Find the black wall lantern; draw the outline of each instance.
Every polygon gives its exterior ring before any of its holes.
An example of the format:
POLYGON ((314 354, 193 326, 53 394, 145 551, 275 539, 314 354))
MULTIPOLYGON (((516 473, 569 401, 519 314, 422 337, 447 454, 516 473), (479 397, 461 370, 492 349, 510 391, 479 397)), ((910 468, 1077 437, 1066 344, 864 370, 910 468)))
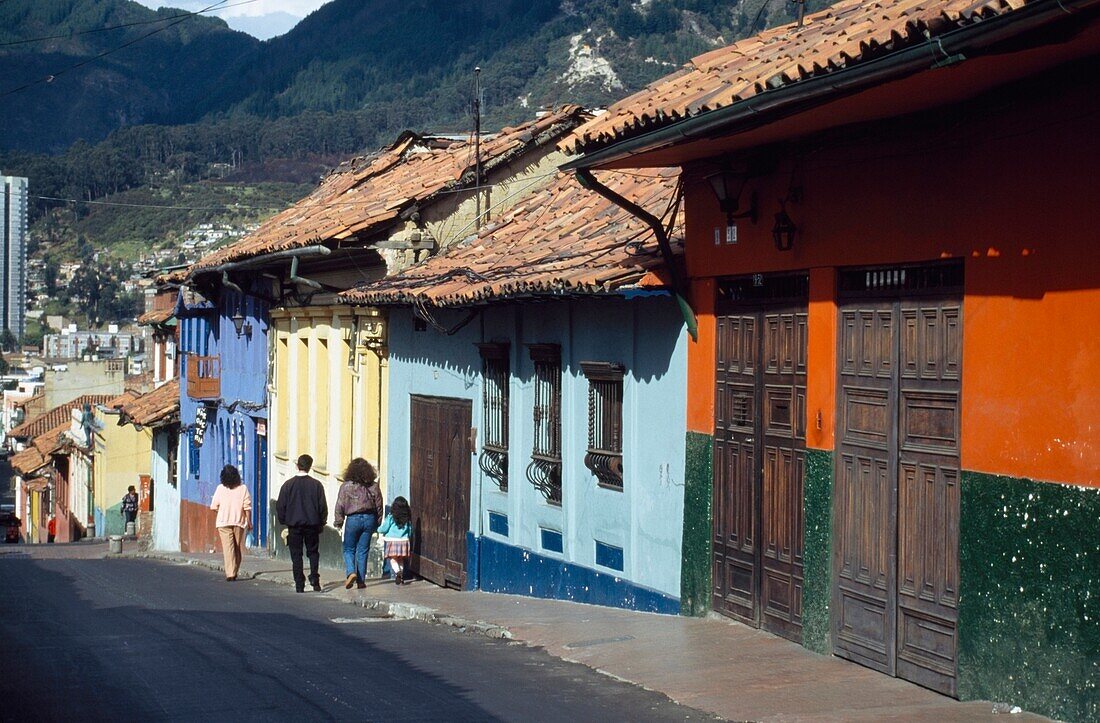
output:
POLYGON ((252 336, 252 327, 251 323, 246 323, 245 318, 239 309, 231 318, 237 335, 239 337, 243 335, 250 341, 252 336))
POLYGON ((775 220, 772 231, 773 239, 777 250, 782 251, 792 251, 794 238, 797 228, 785 210, 785 201, 781 201, 781 207, 779 212, 774 216, 775 220))
POLYGON ((718 201, 721 211, 726 214, 727 226, 732 226, 735 218, 749 218, 754 225, 758 219, 757 200, 755 192, 751 196, 749 208, 745 211, 739 213, 740 198, 750 177, 749 173, 739 173, 727 168, 719 172, 706 177, 718 201))

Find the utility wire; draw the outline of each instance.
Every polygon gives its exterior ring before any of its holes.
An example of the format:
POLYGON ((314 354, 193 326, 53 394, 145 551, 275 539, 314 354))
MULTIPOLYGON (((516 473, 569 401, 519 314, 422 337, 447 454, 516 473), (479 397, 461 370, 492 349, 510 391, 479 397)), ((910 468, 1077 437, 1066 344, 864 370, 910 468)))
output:
MULTIPOLYGON (((174 15, 147 20, 137 21, 99 28, 19 40, 0 43, 0 47, 6 47, 58 39, 65 39, 112 30, 170 21, 174 19, 194 17, 207 12, 219 12, 227 9, 256 2, 259 0, 242 0, 239 2, 219 7, 212 10, 208 9, 174 15)), ((0 0, 1 5, 5 0, 0 0)))
POLYGON ((36 80, 31 81, 20 86, 0 94, 1 98, 17 93, 43 83, 50 83, 60 75, 76 69, 131 46, 154 35, 164 31, 180 23, 197 14, 206 12, 224 4, 228 0, 219 0, 219 1, 199 11, 182 17, 166 25, 125 43, 117 47, 81 61, 36 80))

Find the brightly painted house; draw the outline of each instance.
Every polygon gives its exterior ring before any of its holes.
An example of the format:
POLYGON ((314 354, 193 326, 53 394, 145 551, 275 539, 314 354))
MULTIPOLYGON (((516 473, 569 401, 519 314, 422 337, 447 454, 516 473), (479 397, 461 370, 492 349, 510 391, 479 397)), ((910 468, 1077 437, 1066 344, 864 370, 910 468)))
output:
POLYGON ((1100 312, 1099 206, 1095 201, 1100 152, 1095 130, 1100 24, 1094 2, 846 2, 698 59, 683 72, 653 84, 578 131, 579 169, 680 165, 684 171, 687 271, 700 335, 688 350, 688 464, 684 554, 685 602, 698 613, 711 609, 866 666, 959 697, 1008 701, 1055 717, 1079 721, 1100 719, 1097 647, 1100 611, 1100 348, 1095 331, 1100 312))
POLYGON ((182 294, 176 312, 179 328, 178 364, 180 372, 179 496, 180 500, 179 531, 181 549, 186 552, 208 552, 219 548, 210 502, 225 464, 236 465, 253 498, 253 528, 245 538, 249 547, 263 547, 267 545, 266 432, 267 410, 267 347, 269 282, 240 280, 247 285, 197 284, 197 293, 182 294))
MULTIPOLYGON (((296 474, 295 459, 305 452, 315 458, 312 474, 323 482, 332 507, 342 480, 340 474, 353 456, 363 456, 378 466, 386 493, 387 404, 386 319, 377 309, 351 308, 337 300, 336 293, 410 263, 473 233, 479 208, 483 220, 497 217, 525 189, 544 184, 561 157, 554 145, 589 116, 579 108, 568 107, 483 139, 481 147, 481 176, 478 180, 472 142, 407 133, 376 156, 348 161, 330 174, 310 196, 269 220, 249 236, 198 261, 188 272, 189 283, 212 289, 229 283, 259 289, 272 308, 270 357, 257 369, 271 368, 267 381, 271 410, 267 436, 271 497, 276 497, 283 481, 296 474)), ((328 565, 342 566, 340 533, 329 526, 321 537, 322 560, 328 565)), ((286 554, 285 545, 272 545, 276 555, 286 554)))
POLYGON ((141 518, 150 520, 151 530, 142 530, 143 535, 155 549, 173 551, 180 550, 180 500, 176 454, 179 435, 179 381, 174 379, 163 382, 150 392, 133 398, 118 407, 118 424, 124 425, 143 440, 140 445, 145 452, 144 458, 136 457, 132 466, 124 470, 124 475, 139 489, 142 499, 141 518))
MULTIPOLYGON (((473 239, 394 276, 363 286, 343 296, 353 301, 388 306, 390 383, 388 468, 390 495, 405 495, 413 506, 415 571, 438 584, 670 613, 680 613, 685 414, 682 402, 687 372, 686 334, 682 313, 666 290, 639 285, 663 260, 645 225, 560 173, 547 188, 525 195, 519 204, 473 239)), ((608 180, 618 192, 659 214, 671 208, 677 174, 664 170, 641 178, 615 173, 608 180)))
POLYGON ((95 530, 98 537, 125 534, 125 520, 121 508, 122 499, 130 485, 140 488, 140 475, 149 475, 152 434, 146 430, 140 430, 125 424, 120 415, 120 408, 132 403, 139 396, 135 393, 127 392, 97 408, 94 441, 93 477, 95 530))
POLYGON ((122 419, 149 431, 151 436, 149 467, 152 494, 151 507, 152 526, 151 545, 157 550, 177 551, 181 549, 180 528, 181 506, 179 483, 182 460, 179 455, 180 441, 180 381, 177 372, 178 323, 175 314, 181 295, 177 285, 163 283, 155 295, 150 309, 138 319, 138 323, 149 327, 151 334, 150 354, 153 361, 152 367, 154 390, 121 409, 122 419))

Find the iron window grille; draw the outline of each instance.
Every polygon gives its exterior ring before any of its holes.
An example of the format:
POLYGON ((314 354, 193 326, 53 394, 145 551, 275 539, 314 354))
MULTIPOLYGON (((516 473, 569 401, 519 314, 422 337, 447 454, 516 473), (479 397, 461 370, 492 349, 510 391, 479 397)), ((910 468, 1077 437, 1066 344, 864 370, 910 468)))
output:
POLYGON ((605 362, 581 362, 580 366, 589 383, 588 394, 588 448, 584 460, 585 465, 596 477, 600 485, 620 490, 623 488, 623 456, 622 451, 623 423, 624 367, 620 364, 605 362))
POLYGON ((485 343, 478 345, 483 362, 483 443, 478 462, 482 472, 495 481, 502 493, 508 491, 509 404, 509 345, 505 343, 485 343))
POLYGON ((562 505, 561 415, 561 377, 562 373, 560 347, 555 344, 531 344, 529 348, 530 357, 534 363, 535 395, 533 412, 534 436, 531 462, 527 468, 527 478, 533 485, 551 504, 562 505))

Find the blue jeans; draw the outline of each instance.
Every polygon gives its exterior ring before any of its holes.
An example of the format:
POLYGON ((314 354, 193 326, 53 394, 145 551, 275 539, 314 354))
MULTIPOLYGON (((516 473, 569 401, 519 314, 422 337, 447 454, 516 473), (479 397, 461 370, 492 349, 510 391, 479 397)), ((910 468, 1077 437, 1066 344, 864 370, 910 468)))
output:
POLYGON ((346 576, 355 573, 359 577, 360 581, 365 580, 369 548, 372 535, 378 526, 377 517, 372 513, 357 513, 346 517, 344 526, 343 549, 346 576))

